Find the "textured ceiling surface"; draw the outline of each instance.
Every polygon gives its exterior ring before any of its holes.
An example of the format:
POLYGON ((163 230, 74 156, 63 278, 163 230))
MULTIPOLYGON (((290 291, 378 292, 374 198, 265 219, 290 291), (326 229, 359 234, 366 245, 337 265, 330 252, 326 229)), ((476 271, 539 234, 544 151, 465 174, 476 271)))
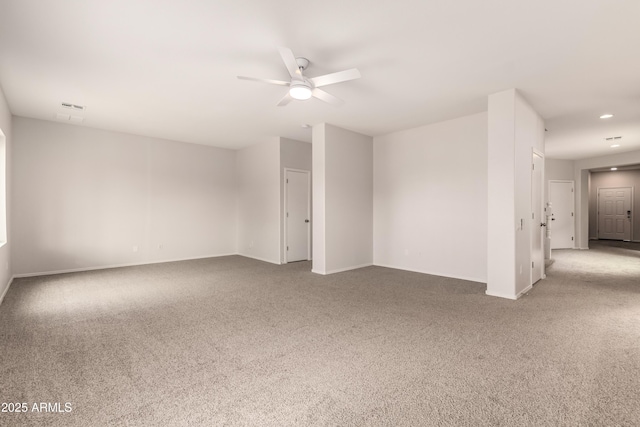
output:
POLYGON ((0 81, 13 115, 56 121, 58 112, 84 120, 78 125, 230 148, 241 148, 277 136, 310 141, 311 131, 301 125, 325 122, 373 136, 485 111, 489 94, 517 87, 546 121, 547 157, 575 159, 640 149, 640 10, 637 0, 569 0, 565 1, 461 0, 402 0, 395 2, 334 1, 309 2, 245 0, 190 1, 2 0, 0 7, 0 81), (338 107, 313 99, 276 107, 287 88, 236 79, 236 75, 286 80, 288 75, 276 48, 284 45, 312 62, 305 73, 310 77, 357 67, 363 78, 322 88, 346 102, 338 107), (87 106, 83 112, 61 108, 62 101, 87 106), (606 137, 622 135, 619 148, 611 149, 606 137), (611 120, 598 119, 603 113, 613 113, 611 120))

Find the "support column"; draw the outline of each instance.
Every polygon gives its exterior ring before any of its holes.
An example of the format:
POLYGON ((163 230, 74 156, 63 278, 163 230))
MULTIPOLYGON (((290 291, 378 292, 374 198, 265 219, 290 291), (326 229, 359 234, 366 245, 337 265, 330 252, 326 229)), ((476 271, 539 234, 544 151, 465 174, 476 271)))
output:
POLYGON ((544 154, 544 123, 537 113, 514 88, 489 96, 488 124, 488 224, 487 295, 516 299, 531 288, 531 200, 532 196, 531 181, 531 169, 533 149, 544 154))
POLYGON ((329 274, 372 265, 373 261, 373 138, 324 123, 313 127, 312 139, 313 167, 313 272, 321 274, 329 274))

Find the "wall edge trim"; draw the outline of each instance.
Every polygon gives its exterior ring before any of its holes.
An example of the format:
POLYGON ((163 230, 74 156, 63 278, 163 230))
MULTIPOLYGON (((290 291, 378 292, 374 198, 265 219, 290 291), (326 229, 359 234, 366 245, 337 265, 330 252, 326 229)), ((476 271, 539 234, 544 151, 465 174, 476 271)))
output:
POLYGON ((371 266, 373 266, 373 263, 365 263, 367 264, 363 264, 352 266, 350 266, 338 269, 328 270, 324 273, 319 273, 321 274, 325 274, 325 275, 343 272, 354 270, 371 266))
POLYGON ((246 254, 242 253, 237 253, 233 255, 237 255, 242 256, 244 257, 254 259, 260 261, 269 263, 277 265, 281 265, 283 264, 278 261, 276 261, 264 258, 246 254))
POLYGON ((15 274, 12 278, 22 278, 71 273, 89 271, 136 266, 148 265, 173 262, 185 261, 201 259, 212 258, 227 256, 240 255, 237 253, 225 253, 221 254, 209 255, 203 256, 182 258, 161 260, 132 263, 117 264, 102 266, 85 267, 74 269, 69 269, 49 271, 30 273, 23 273, 15 274))
POLYGON ((514 301, 518 299, 518 296, 516 295, 510 295, 499 293, 494 292, 489 290, 486 290, 485 293, 487 296, 496 297, 512 300, 514 300, 514 301))
POLYGON ((517 294, 516 299, 518 299, 520 298, 533 289, 533 284, 532 284, 528 286, 523 290, 519 293, 517 294))
POLYGON ((12 283, 16 276, 12 276, 8 281, 5 289, 0 297, 0 305, 1 305, 12 283))
POLYGON ((488 282, 486 280, 464 276, 451 275, 424 270, 407 268, 386 264, 374 263, 373 265, 381 267, 394 269, 412 272, 424 274, 441 277, 451 278, 455 279, 468 281, 485 284, 488 282))

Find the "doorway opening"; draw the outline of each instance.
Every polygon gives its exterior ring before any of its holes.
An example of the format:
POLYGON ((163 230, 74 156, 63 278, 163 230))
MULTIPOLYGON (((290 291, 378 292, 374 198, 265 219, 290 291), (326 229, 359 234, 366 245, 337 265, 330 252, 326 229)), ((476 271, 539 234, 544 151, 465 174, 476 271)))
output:
POLYGON ((575 204, 574 181, 570 180, 549 180, 549 193, 550 213, 547 214, 548 220, 547 226, 549 229, 551 249, 571 249, 575 247, 574 233, 575 227, 575 223, 574 208, 575 204))

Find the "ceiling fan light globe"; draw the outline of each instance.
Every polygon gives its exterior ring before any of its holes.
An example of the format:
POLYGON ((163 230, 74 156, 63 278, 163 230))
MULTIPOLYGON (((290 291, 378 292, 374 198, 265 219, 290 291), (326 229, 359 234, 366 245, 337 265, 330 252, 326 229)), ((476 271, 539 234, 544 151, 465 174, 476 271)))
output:
POLYGON ((290 88, 289 93, 291 97, 297 100, 306 100, 312 97, 312 92, 308 86, 300 84, 302 85, 292 85, 290 88))

